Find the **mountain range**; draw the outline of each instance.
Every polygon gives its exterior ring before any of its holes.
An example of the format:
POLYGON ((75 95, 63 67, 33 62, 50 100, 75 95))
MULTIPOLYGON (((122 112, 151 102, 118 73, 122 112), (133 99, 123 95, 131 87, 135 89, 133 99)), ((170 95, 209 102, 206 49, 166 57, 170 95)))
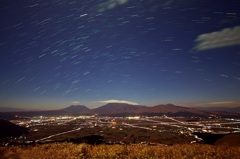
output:
POLYGON ((93 115, 95 114, 105 116, 121 116, 137 115, 141 115, 152 116, 157 115, 180 116, 198 116, 205 117, 210 115, 211 114, 220 115, 226 117, 239 117, 240 113, 233 112, 219 111, 214 110, 214 111, 198 108, 192 108, 188 107, 176 106, 172 104, 163 104, 150 107, 151 106, 133 105, 122 103, 110 103, 99 107, 98 108, 90 109, 83 105, 72 105, 68 107, 62 109, 52 110, 30 111, 23 111, 5 112, 1 112, 1 107, 0 110, 0 118, 7 118, 17 116, 15 115, 22 116, 50 116, 71 115, 75 116, 80 115, 93 115))
POLYGON ((171 104, 152 106, 154 107, 137 105, 132 105, 120 103, 111 103, 91 110, 94 114, 105 115, 117 115, 121 116, 128 115, 163 115, 163 114, 175 116, 173 115, 180 115, 180 114, 184 115, 191 114, 192 117, 192 115, 203 116, 208 114, 208 113, 203 111, 185 107, 177 106, 171 104))

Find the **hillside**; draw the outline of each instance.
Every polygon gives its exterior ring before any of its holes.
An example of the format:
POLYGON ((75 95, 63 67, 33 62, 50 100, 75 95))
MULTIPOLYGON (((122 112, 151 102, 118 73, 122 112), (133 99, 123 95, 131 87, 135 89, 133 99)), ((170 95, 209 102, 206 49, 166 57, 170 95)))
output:
POLYGON ((23 134, 29 133, 28 132, 29 130, 28 129, 14 124, 8 121, 0 119, 0 139, 7 137, 18 137, 22 135, 23 134))
POLYGON ((229 145, 236 146, 240 146, 240 134, 230 134, 232 135, 227 135, 221 138, 215 142, 215 145, 224 145, 228 146, 229 145))
POLYGON ((20 147, 16 146, 12 147, 0 147, 0 155, 2 159, 12 158, 37 159, 60 159, 64 158, 79 159, 93 158, 104 159, 150 159, 148 158, 156 159, 161 158, 170 159, 191 158, 200 159, 204 158, 215 159, 223 158, 230 159, 235 159, 239 158, 240 151, 240 147, 212 146, 207 145, 191 144, 186 145, 160 146, 129 145, 100 145, 92 146, 84 144, 60 143, 53 144, 38 145, 31 147, 20 147))

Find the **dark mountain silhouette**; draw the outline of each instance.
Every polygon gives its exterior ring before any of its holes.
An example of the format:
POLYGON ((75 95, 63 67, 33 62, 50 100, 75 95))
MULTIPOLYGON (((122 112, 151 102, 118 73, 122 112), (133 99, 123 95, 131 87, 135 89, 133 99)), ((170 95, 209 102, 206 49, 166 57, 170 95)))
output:
POLYGON ((149 107, 138 105, 133 105, 122 103, 110 103, 105 105, 91 110, 93 113, 101 115, 114 115, 118 114, 129 113, 136 114, 141 113, 147 110, 148 108, 149 107))
POLYGON ((85 106, 81 105, 72 105, 70 106, 59 110, 65 112, 66 112, 66 113, 74 115, 74 114, 78 115, 85 114, 89 114, 90 113, 90 109, 85 106))
POLYGON ((110 103, 105 105, 104 105, 94 109, 90 109, 82 105, 72 105, 68 107, 62 109, 54 110, 39 111, 21 112, 0 112, 0 118, 7 119, 7 120, 16 118, 14 117, 17 116, 22 116, 20 117, 29 116, 56 116, 71 115, 75 116, 80 115, 91 115, 95 114, 109 116, 119 116, 138 115, 142 115, 151 116, 158 115, 179 116, 192 116, 205 117, 210 115, 211 114, 219 115, 223 117, 239 117, 239 113, 221 112, 211 112, 192 108, 188 107, 176 106, 172 104, 165 104, 153 106, 132 105, 124 103, 110 103))
POLYGON ((104 115, 124 115, 122 116, 129 115, 162 115, 164 114, 169 115, 173 115, 194 116, 208 116, 209 113, 199 110, 195 110, 195 109, 178 106, 172 105, 173 104, 159 105, 151 107, 138 105, 132 105, 120 103, 110 103, 112 104, 107 104, 105 105, 92 110, 95 114, 104 115))
POLYGON ((29 133, 29 129, 27 129, 27 128, 16 125, 6 120, 0 119, 0 139, 2 139, 8 137, 18 137, 24 134, 25 134, 29 133))
POLYGON ((184 107, 180 106, 176 106, 172 104, 168 104, 164 105, 160 105, 154 106, 152 110, 155 112, 158 112, 159 111, 163 113, 171 113, 186 112, 198 114, 202 114, 205 115, 206 113, 207 112, 197 110, 192 108, 184 107))

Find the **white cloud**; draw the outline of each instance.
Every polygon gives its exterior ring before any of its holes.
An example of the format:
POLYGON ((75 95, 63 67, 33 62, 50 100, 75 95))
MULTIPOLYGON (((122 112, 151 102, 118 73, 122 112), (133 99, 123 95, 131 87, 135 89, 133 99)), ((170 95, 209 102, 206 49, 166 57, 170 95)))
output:
POLYGON ((139 104, 134 102, 121 100, 117 100, 111 99, 113 100, 98 101, 96 102, 105 103, 103 104, 112 103, 123 103, 133 105, 139 105, 139 104))
POLYGON ((128 2, 128 0, 108 0, 104 2, 99 4, 97 7, 98 8, 98 12, 102 12, 106 10, 112 9, 116 7, 124 4, 128 2))
POLYGON ((197 43, 198 41, 198 45, 194 48, 199 51, 211 49, 225 47, 237 45, 240 45, 240 26, 235 26, 237 27, 230 28, 226 28, 220 31, 218 31, 210 33, 203 34, 198 36, 196 40, 197 43))
POLYGON ((74 104, 80 104, 80 102, 78 101, 74 101, 70 103, 74 104))

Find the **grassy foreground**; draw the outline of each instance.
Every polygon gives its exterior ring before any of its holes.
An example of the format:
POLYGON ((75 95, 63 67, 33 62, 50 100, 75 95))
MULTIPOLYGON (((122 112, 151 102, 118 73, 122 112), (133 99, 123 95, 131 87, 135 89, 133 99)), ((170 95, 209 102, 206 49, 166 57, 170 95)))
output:
POLYGON ((184 158, 189 159, 189 158, 200 159, 206 158, 211 159, 211 158, 222 159, 235 159, 240 158, 240 147, 216 146, 205 145, 195 144, 193 145, 191 144, 167 146, 154 146, 132 145, 101 145, 93 146, 85 144, 59 143, 52 144, 47 144, 34 146, 24 147, 17 146, 11 147, 0 147, 0 153, 1 159, 9 159, 7 158, 16 159, 91 159, 89 158, 98 159, 156 159, 160 158, 167 159, 180 159, 184 158))

